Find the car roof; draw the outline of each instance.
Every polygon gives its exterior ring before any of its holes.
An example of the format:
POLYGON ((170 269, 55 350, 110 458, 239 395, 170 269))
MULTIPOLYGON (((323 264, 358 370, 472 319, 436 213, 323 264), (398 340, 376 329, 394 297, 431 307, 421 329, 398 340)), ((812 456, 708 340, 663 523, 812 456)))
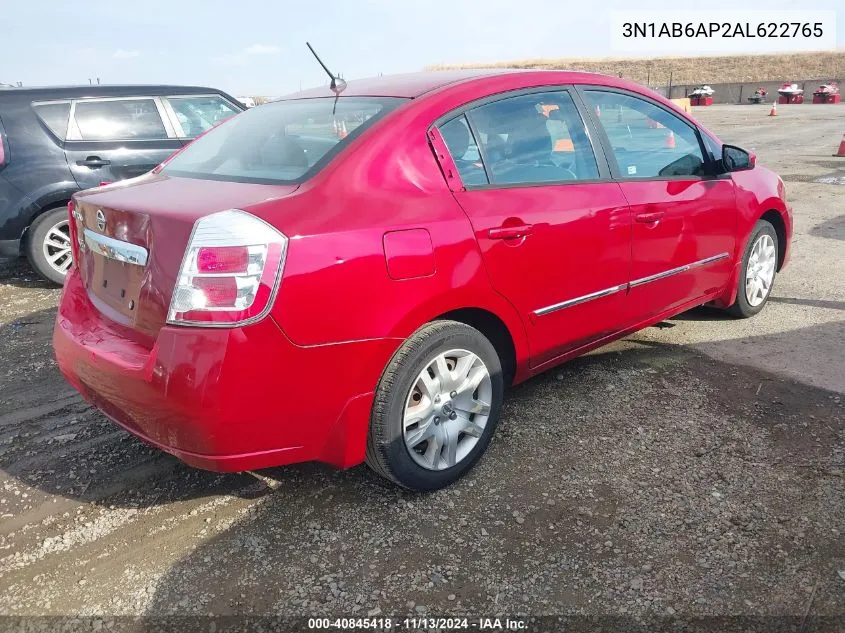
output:
POLYGON ((16 98, 20 97, 35 100, 94 97, 155 96, 173 94, 190 94, 209 93, 228 94, 220 90, 208 87, 152 84, 136 84, 118 85, 109 85, 48 86, 40 87, 21 87, 7 88, 0 90, 0 99, 7 97, 16 98))
MULTIPOLYGON (((585 83, 619 87, 631 87, 632 83, 612 76, 576 71, 539 69, 488 68, 456 70, 431 71, 381 76, 348 81, 345 89, 340 97, 357 96, 416 98, 426 93, 452 85, 493 77, 503 78, 509 75, 536 76, 541 85, 548 83, 549 78, 553 77, 554 82, 564 84, 585 83)), ((277 100, 285 100, 324 97, 334 97, 327 84, 321 87, 309 89, 281 97, 277 100)))
MULTIPOLYGON (((491 75, 523 72, 515 69, 468 69, 466 70, 426 71, 411 73, 387 75, 351 80, 347 81, 347 86, 340 96, 365 96, 414 98, 436 89, 455 83, 491 75)), ((322 97, 333 97, 334 93, 329 89, 328 84, 283 96, 279 100, 322 97)))

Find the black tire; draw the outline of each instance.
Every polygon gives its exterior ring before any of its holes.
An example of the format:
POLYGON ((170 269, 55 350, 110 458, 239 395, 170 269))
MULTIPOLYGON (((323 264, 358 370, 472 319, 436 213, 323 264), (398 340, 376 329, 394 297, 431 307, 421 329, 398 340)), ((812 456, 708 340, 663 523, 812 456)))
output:
POLYGON ((764 220, 759 220, 755 225, 747 243, 743 256, 736 300, 727 310, 731 314, 739 318, 749 318, 759 313, 765 306, 771 294, 777 274, 776 269, 768 290, 761 303, 755 306, 750 304, 746 295, 746 278, 749 261, 754 245, 762 235, 767 235, 773 239, 775 251, 775 257, 778 257, 779 250, 778 237, 773 225, 764 220))
POLYGON ((44 252, 44 243, 49 231, 58 224, 68 220, 68 211, 66 206, 49 209, 41 214, 33 223, 28 231, 25 251, 30 264, 37 273, 49 281, 62 286, 66 275, 59 272, 48 262, 44 252))
POLYGON ((500 360, 491 342, 477 330, 462 323, 444 320, 428 323, 415 332, 398 350, 385 368, 377 388, 371 417, 366 457, 366 462, 375 472, 405 488, 418 491, 430 491, 440 489, 454 482, 470 470, 488 447, 501 416, 504 387, 500 360), (489 371, 491 391, 490 414, 478 440, 465 457, 452 466, 441 470, 429 470, 415 461, 406 445, 403 433, 403 417, 406 402, 419 375, 437 355, 454 349, 466 350, 479 357, 489 371))

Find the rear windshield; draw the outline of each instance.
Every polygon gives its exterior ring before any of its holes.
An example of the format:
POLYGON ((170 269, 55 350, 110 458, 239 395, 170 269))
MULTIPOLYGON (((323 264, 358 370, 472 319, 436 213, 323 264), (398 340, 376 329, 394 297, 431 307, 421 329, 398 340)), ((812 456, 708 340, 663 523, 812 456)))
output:
POLYGON ((162 173, 173 176, 241 182, 292 184, 301 183, 318 171, 351 140, 380 118, 407 100, 398 98, 342 97, 282 101, 258 106, 240 114, 199 138, 167 164, 162 173))

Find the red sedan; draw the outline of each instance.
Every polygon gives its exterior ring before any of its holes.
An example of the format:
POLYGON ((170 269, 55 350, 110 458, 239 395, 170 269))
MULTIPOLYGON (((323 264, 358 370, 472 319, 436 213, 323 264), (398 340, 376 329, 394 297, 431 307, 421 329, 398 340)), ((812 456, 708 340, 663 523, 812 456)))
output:
POLYGON ((66 280, 54 334, 55 355, 66 379, 110 418, 144 440, 197 467, 237 472, 313 459, 348 468, 365 461, 377 472, 410 489, 431 490, 447 485, 469 470, 488 447, 502 413, 503 389, 589 350, 705 302, 746 318, 761 311, 789 254, 792 220, 781 179, 741 149, 726 145, 670 102, 641 86, 607 76, 559 71, 424 73, 351 82, 339 97, 324 88, 246 111, 212 130, 148 175, 75 195, 70 210, 75 263, 66 280))

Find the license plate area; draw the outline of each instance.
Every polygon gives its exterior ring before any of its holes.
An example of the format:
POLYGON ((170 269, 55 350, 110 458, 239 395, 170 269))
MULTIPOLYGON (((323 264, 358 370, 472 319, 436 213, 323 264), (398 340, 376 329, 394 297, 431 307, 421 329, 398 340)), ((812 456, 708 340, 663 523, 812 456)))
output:
POLYGON ((137 265, 111 259, 96 253, 90 253, 88 281, 86 285, 90 295, 94 296, 115 311, 122 315, 131 324, 135 323, 143 278, 144 268, 137 265))
POLYGON ((127 325, 134 325, 137 317, 139 300, 145 272, 148 253, 146 249, 138 245, 108 237, 86 228, 83 232, 85 246, 83 260, 84 264, 80 267, 89 295, 98 307, 117 320, 127 325))

